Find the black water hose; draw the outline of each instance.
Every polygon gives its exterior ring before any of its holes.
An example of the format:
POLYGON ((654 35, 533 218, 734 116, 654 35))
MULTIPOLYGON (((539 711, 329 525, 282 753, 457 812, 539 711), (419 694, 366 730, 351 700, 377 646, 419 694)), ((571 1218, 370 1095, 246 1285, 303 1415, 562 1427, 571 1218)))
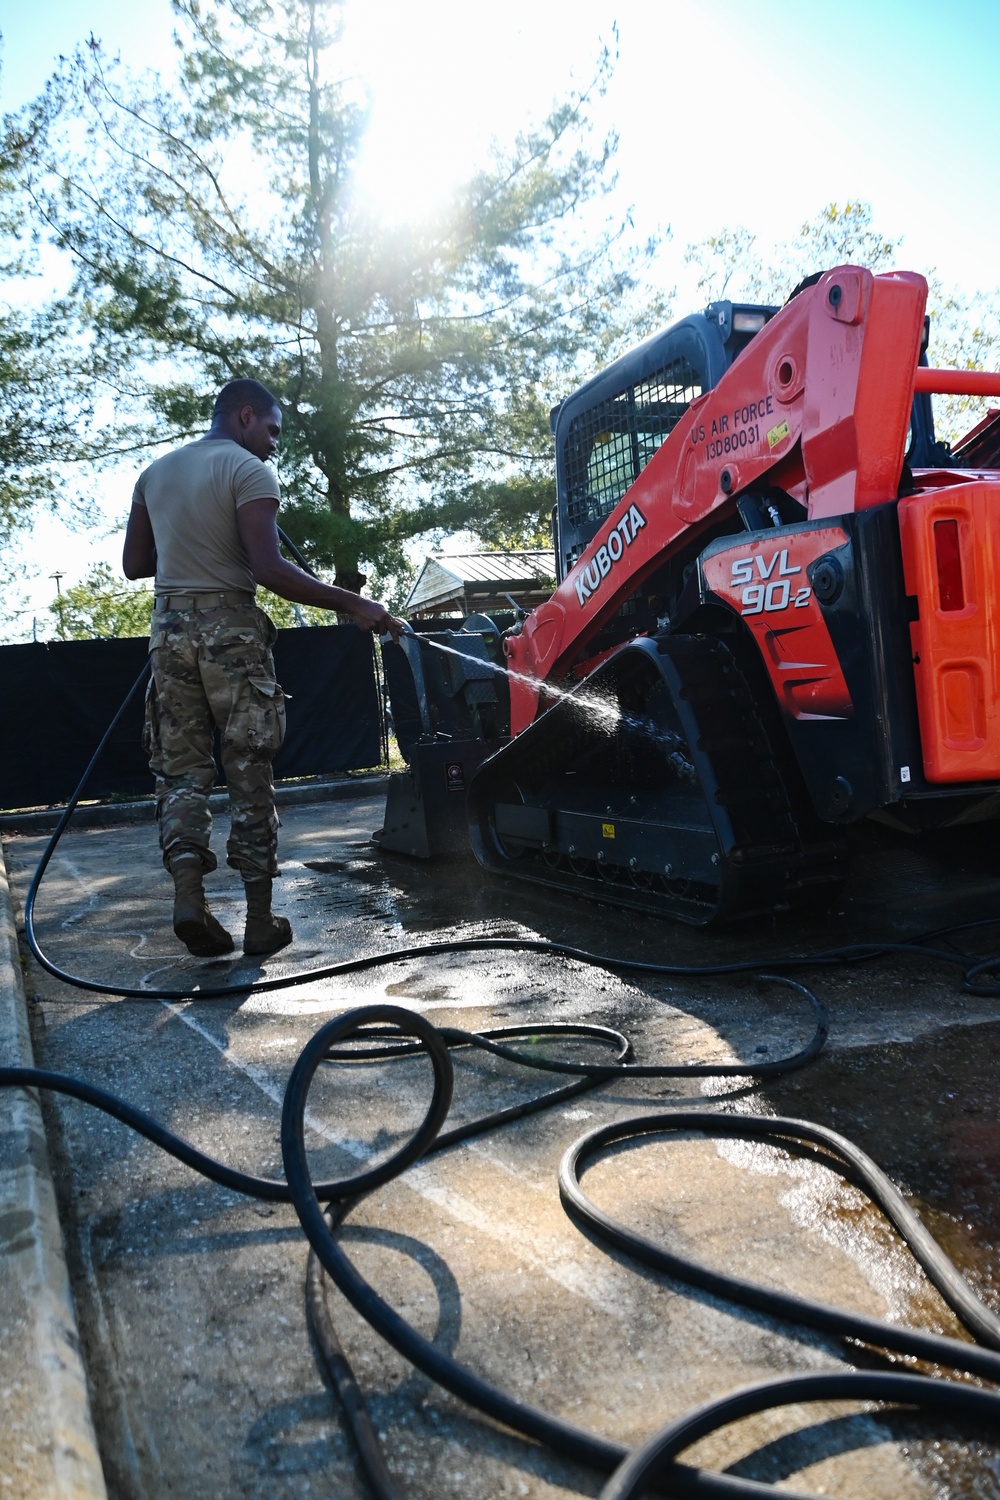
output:
MULTIPOLYGON (((427 1052, 434 1072, 434 1090, 423 1124, 400 1149, 375 1169, 331 1182, 311 1183, 303 1150, 298 1181, 308 1183, 307 1203, 336 1202, 343 1211, 423 1157, 557 1104, 624 1073, 641 1076, 744 1076, 765 1068, 771 1074, 802 1066, 823 1046, 827 1026, 820 1001, 791 979, 777 982, 810 998, 819 1021, 811 1043, 791 1057, 764 1064, 630 1065, 631 1043, 619 1032, 603 1026, 546 1023, 495 1028, 481 1035, 452 1028, 437 1029, 416 1013, 390 1005, 362 1007, 329 1021, 307 1044, 289 1081, 283 1120, 296 1118, 301 1129, 309 1085, 319 1065, 397 1058, 427 1052), (442 1130, 451 1100, 453 1075, 449 1049, 475 1047, 530 1069, 577 1074, 573 1083, 446 1131, 442 1130), (614 1046, 617 1057, 612 1064, 597 1064, 540 1057, 504 1044, 504 1039, 530 1039, 539 1040, 582 1038, 614 1046)), ((36 1087, 74 1097, 111 1115, 202 1175, 230 1190, 270 1202, 293 1202, 300 1213, 295 1185, 250 1175, 219 1162, 110 1092, 65 1075, 35 1068, 0 1068, 0 1086, 36 1087)), ((362 1396, 333 1331, 312 1261, 306 1288, 312 1328, 326 1370, 338 1393, 378 1500, 397 1500, 362 1396)), ((587 1434, 564 1424, 563 1440, 606 1471, 624 1456, 624 1448, 592 1443, 587 1434)), ((548 1417, 534 1430, 529 1407, 521 1413, 533 1435, 544 1441, 548 1417)), ((501 1420, 510 1420, 509 1398, 497 1391, 501 1420)), ((464 1376, 455 1389, 463 1391, 471 1376, 464 1376)))
MULTIPOLYGON (((613 1247, 675 1278, 707 1289, 729 1301, 827 1333, 1000 1382, 1000 1321, 978 1298, 875 1163, 844 1137, 808 1122, 707 1111, 673 1111, 591 1131, 569 1149, 560 1172, 560 1190, 572 1217, 613 1247), (992 1348, 881 1322, 717 1274, 626 1231, 595 1209, 580 1191, 576 1171, 608 1144, 674 1129, 773 1141, 786 1147, 802 1141, 821 1148, 832 1167, 844 1167, 888 1217, 956 1314, 992 1348)), ((424 1338, 381 1297, 350 1261, 338 1243, 335 1230, 358 1201, 340 1197, 334 1210, 325 1212, 310 1178, 303 1127, 310 1085, 329 1051, 367 1011, 364 1007, 352 1017, 341 1016, 320 1029, 299 1056, 288 1082, 282 1112, 282 1158, 297 1213, 319 1263, 361 1316, 408 1361, 460 1399, 499 1422, 569 1458, 606 1471, 626 1462, 623 1445, 589 1432, 522 1401, 483 1378, 424 1338)), ((957 1382, 934 1380, 921 1384, 917 1376, 875 1373, 861 1376, 798 1377, 773 1383, 775 1401, 766 1399, 770 1384, 754 1388, 755 1411, 799 1399, 822 1399, 822 1380, 838 1382, 841 1394, 946 1411, 972 1422, 1000 1420, 1000 1396, 957 1382), (931 1390, 943 1396, 935 1409, 929 1399, 931 1390)), ((723 1497, 771 1494, 771 1486, 677 1467, 670 1474, 671 1492, 723 1497)), ((672 1444, 668 1458, 695 1440, 686 1424, 704 1419, 700 1411, 667 1429, 672 1444)), ((434 1059, 435 1093, 448 1087, 443 1062, 434 1059)), ((717 1425, 735 1419, 724 1402, 717 1425)), ((667 1461, 656 1448, 655 1464, 667 1461)), ((742 1392, 726 1402, 749 1399, 742 1392)))
MULTIPOLYGON (((811 991, 793 981, 776 977, 772 981, 799 992, 811 1002, 818 1023, 808 1044, 786 1058, 735 1064, 631 1064, 632 1043, 614 1028, 576 1023, 543 1023, 493 1028, 477 1034, 454 1028, 431 1028, 414 1012, 395 1007, 383 1007, 388 1013, 377 1022, 368 1015, 362 1034, 368 1045, 338 1050, 333 1038, 323 1060, 328 1063, 397 1058, 435 1048, 475 1048, 536 1071, 575 1075, 575 1082, 439 1134, 440 1123, 432 1135, 437 1150, 564 1102, 604 1082, 623 1077, 663 1078, 694 1077, 772 1077, 804 1067, 824 1046, 829 1028, 822 1002, 811 991), (592 1063, 541 1056, 503 1045, 502 1038, 597 1041, 615 1048, 616 1056, 611 1063, 592 1063)), ((291 1202, 290 1190, 285 1183, 244 1173, 202 1152, 152 1117, 106 1089, 55 1071, 24 1067, 0 1067, 0 1086, 37 1087, 74 1098, 103 1111, 211 1181, 246 1195, 276 1202, 291 1202)), ((317 1185, 316 1190, 326 1202, 361 1191, 353 1180, 350 1185, 334 1182, 317 1185)), ((394 955, 380 955, 382 962, 389 963, 394 955)))
MULTIPOLYGON (((423 1338, 362 1278, 336 1241, 336 1227, 363 1197, 429 1155, 603 1079, 585 1077, 550 1096, 444 1132, 454 1076, 448 1047, 479 1045, 476 1034, 436 1028, 418 1014, 390 1005, 361 1007, 330 1020, 306 1044, 288 1080, 282 1112, 281 1143, 287 1186, 225 1168, 114 1097, 81 1082, 35 1069, 0 1069, 0 1084, 50 1088, 98 1105, 216 1182, 252 1196, 293 1203, 318 1262, 361 1315, 405 1358, 462 1400, 527 1437, 605 1472, 620 1470, 613 1483, 632 1483, 624 1446, 548 1414, 485 1380, 423 1338), (416 1049, 428 1055, 434 1075, 432 1095, 422 1124, 395 1153, 375 1168, 318 1185, 311 1180, 303 1131, 310 1086, 321 1065, 407 1055, 416 1049), (324 1213, 321 1200, 336 1206, 324 1213)), ((768 1139, 788 1148, 802 1141, 820 1150, 827 1161, 864 1186, 892 1220, 957 1314, 980 1336, 996 1346, 1000 1322, 980 1302, 878 1168, 844 1137, 807 1122, 703 1111, 678 1111, 626 1121, 585 1134, 565 1155, 559 1178, 564 1203, 577 1221, 631 1257, 729 1300, 842 1337, 1000 1382, 1000 1355, 979 1345, 889 1325, 723 1277, 635 1236, 597 1211, 579 1189, 578 1171, 604 1148, 629 1139, 680 1130, 768 1139)), ((318 1304, 322 1293, 311 1269, 308 1300, 313 1331, 327 1371, 341 1395, 378 1500, 401 1500, 382 1459, 367 1451, 377 1439, 360 1390, 318 1304)), ((657 1435, 653 1464, 670 1463, 671 1492, 719 1497, 764 1495, 770 1487, 684 1468, 671 1457, 691 1442, 689 1423, 705 1419, 701 1411, 657 1435)), ((990 1407, 973 1388, 939 1380, 930 1382, 950 1412, 978 1422, 986 1411, 1000 1416, 1000 1397, 990 1407)), ((928 1406, 912 1375, 870 1376, 863 1390, 875 1399, 928 1406)), ((776 1383, 773 1403, 761 1387, 756 1409, 794 1399, 818 1399, 814 1376, 776 1383)), ((536 1067, 545 1063, 492 1039, 487 1050, 536 1067)), ((741 1394, 709 1408, 724 1422, 741 1394)), ((619 1035, 603 1028, 586 1028, 590 1038, 611 1041, 619 1035)), ((552 1036, 557 1027, 532 1028, 532 1034, 552 1036)), ((509 1037, 530 1028, 500 1028, 509 1037)), ((595 1065, 605 1077, 611 1065, 595 1065)), ((847 1384, 843 1394, 863 1389, 847 1384)))
MULTIPOLYGON (((288 1082, 282 1116, 282 1150, 287 1184, 259 1178, 220 1164, 112 1094, 67 1076, 39 1069, 0 1068, 0 1086, 39 1087, 74 1096, 114 1116, 213 1181, 253 1197, 293 1202, 313 1251, 309 1299, 313 1327, 326 1369, 343 1395, 379 1500, 399 1500, 382 1458, 365 1451, 378 1442, 352 1373, 330 1336, 333 1323, 320 1314, 315 1277, 321 1264, 348 1299, 401 1354, 468 1403, 567 1456, 616 1473, 604 1495, 625 1499, 668 1465, 672 1492, 724 1497, 769 1494, 771 1487, 679 1466, 674 1457, 700 1435, 744 1413, 792 1401, 844 1397, 898 1402, 996 1426, 1000 1397, 953 1382, 899 1374, 804 1376, 737 1393, 671 1424, 630 1457, 620 1444, 587 1432, 522 1402, 476 1375, 423 1339, 361 1277, 336 1243, 336 1227, 361 1197, 433 1152, 618 1077, 737 1076, 765 1078, 803 1066, 820 1052, 828 1030, 822 1003, 806 987, 777 973, 760 977, 796 990, 813 1005, 817 1025, 811 1042, 789 1057, 764 1063, 654 1065, 631 1063, 627 1040, 605 1028, 539 1026, 502 1028, 483 1034, 437 1029, 412 1012, 394 1006, 364 1007, 331 1020, 306 1046, 288 1082), (335 1182, 312 1184, 305 1150, 303 1121, 310 1084, 320 1064, 378 1055, 395 1056, 426 1050, 434 1071, 434 1091, 424 1122, 406 1144, 378 1167, 335 1182), (570 1085, 447 1132, 443 1131, 453 1082, 449 1047, 478 1046, 516 1064, 577 1076, 570 1085), (617 1045, 614 1063, 571 1062, 535 1056, 508 1043, 532 1037, 585 1036, 617 1045), (360 1034, 362 1046, 337 1047, 360 1034)), ((617 1140, 685 1128, 712 1134, 772 1135, 786 1148, 808 1142, 851 1178, 877 1184, 872 1196, 890 1215, 957 1313, 985 1341, 997 1347, 997 1319, 981 1303, 916 1219, 872 1162, 842 1137, 803 1122, 694 1111, 641 1119, 587 1134, 565 1157, 560 1185, 566 1207, 578 1222, 645 1263, 764 1311, 888 1350, 1000 1381, 1000 1355, 979 1345, 903 1329, 739 1282, 680 1259, 616 1225, 585 1199, 575 1172, 597 1152, 617 1140)), ((146 1001, 243 996, 419 957, 459 951, 519 950, 564 957, 616 971, 683 977, 754 973, 760 962, 681 966, 597 955, 567 945, 517 938, 474 939, 421 945, 247 984, 173 990, 116 988, 64 972, 42 952, 34 931, 34 907, 45 870, 112 732, 146 676, 144 669, 110 725, 38 864, 25 903, 26 938, 38 962, 54 977, 77 988, 146 1001)), ((918 940, 910 943, 867 943, 772 960, 765 967, 776 970, 863 961, 887 954, 913 955, 963 967, 965 988, 984 995, 1000 993, 1000 984, 983 984, 982 976, 1000 968, 1000 958, 977 959, 918 940)), ((929 938, 989 924, 978 922, 940 931, 929 938)))
POLYGON ((276 526, 277 534, 281 543, 291 554, 298 566, 311 577, 319 581, 319 576, 293 541, 280 526, 276 526))
POLYGON ((878 1401, 919 1409, 936 1421, 951 1417, 972 1426, 982 1425, 994 1436, 1000 1424, 1000 1394, 917 1375, 882 1372, 837 1372, 805 1375, 753 1385, 697 1408, 665 1427, 631 1453, 602 1490, 598 1500, 638 1500, 659 1476, 669 1475, 671 1495, 700 1497, 714 1493, 734 1498, 779 1494, 782 1500, 815 1500, 782 1486, 781 1491, 733 1476, 712 1476, 709 1486, 702 1471, 692 1471, 674 1463, 675 1456, 698 1440, 739 1419, 786 1405, 819 1401, 878 1401))
POLYGON ((633 1118, 591 1130, 566 1151, 558 1171, 562 1205, 578 1225, 599 1241, 664 1274, 700 1288, 726 1300, 827 1333, 973 1373, 1000 1383, 1000 1346, 1000 1319, 980 1300, 889 1179, 865 1153, 845 1137, 816 1123, 779 1117, 681 1109, 633 1118), (827 1307, 819 1302, 767 1289, 730 1274, 712 1271, 619 1224, 585 1196, 579 1174, 611 1145, 691 1131, 716 1138, 762 1141, 793 1151, 802 1142, 821 1148, 820 1160, 859 1187, 888 1219, 949 1306, 985 1350, 944 1336, 921 1333, 827 1307))
MULTIPOLYGON (((392 1479, 377 1432, 362 1391, 342 1347, 328 1303, 327 1292, 330 1284, 315 1253, 310 1248, 306 1276, 306 1301, 307 1319, 322 1366, 336 1395, 355 1442, 360 1463, 375 1500, 403 1500, 402 1493, 392 1479)), ((328 1214, 327 1221, 333 1228, 332 1219, 328 1214)))

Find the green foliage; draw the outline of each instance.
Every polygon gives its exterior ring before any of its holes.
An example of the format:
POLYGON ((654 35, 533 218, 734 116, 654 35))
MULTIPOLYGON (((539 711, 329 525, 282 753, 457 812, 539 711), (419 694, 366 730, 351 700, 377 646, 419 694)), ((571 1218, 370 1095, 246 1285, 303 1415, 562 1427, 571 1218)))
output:
MULTIPOLYGON (((38 504, 70 513, 83 507, 73 487, 72 471, 66 468, 81 452, 81 432, 92 417, 92 400, 86 385, 75 381, 81 363, 68 332, 69 310, 64 302, 33 308, 24 294, 38 273, 33 238, 23 196, 19 191, 26 163, 38 145, 47 112, 41 105, 27 111, 21 123, 5 122, 0 139, 0 421, 0 547, 27 521, 38 504)), ((0 564, 0 582, 7 582, 0 564)))
MULTIPOLYGON (((996 370, 1000 367, 1000 319, 998 315, 996 295, 986 295, 973 299, 958 293, 946 293, 938 278, 931 277, 927 311, 931 318, 928 352, 929 363, 938 366, 973 369, 996 370)), ((934 395, 933 400, 936 435, 948 442, 955 443, 984 417, 988 409, 999 405, 996 399, 934 395)))
POLYGON ((874 224, 871 205, 851 200, 842 205, 830 202, 811 220, 805 222, 794 240, 762 249, 756 236, 744 227, 728 228, 685 250, 685 261, 699 270, 698 288, 707 300, 726 298, 735 301, 781 305, 803 278, 841 264, 861 264, 876 272, 895 269, 902 240, 885 237, 874 224))
POLYGON ((367 578, 367 588, 370 595, 380 600, 390 612, 396 615, 403 615, 406 601, 417 575, 418 570, 400 550, 395 557, 387 556, 384 571, 377 567, 367 578))
POLYGON ((74 640, 148 636, 153 599, 152 591, 146 583, 128 583, 106 562, 95 564, 82 582, 68 588, 50 604, 49 609, 56 622, 61 638, 74 640))
MULTIPOLYGON (((362 567, 395 573, 404 541, 431 530, 473 526, 487 534, 533 533, 552 502, 548 407, 613 346, 636 335, 624 312, 644 257, 625 254, 619 225, 572 235, 579 205, 599 200, 612 184, 615 140, 595 138, 587 113, 611 66, 605 54, 591 91, 574 94, 491 159, 441 210, 412 225, 388 224, 354 190, 354 172, 365 127, 366 100, 338 69, 339 3, 329 0, 171 0, 182 30, 182 87, 171 94, 154 78, 123 78, 93 42, 54 79, 29 159, 32 212, 75 261, 74 310, 88 333, 89 375, 115 398, 119 421, 94 451, 105 457, 188 436, 205 426, 215 389, 233 376, 254 375, 278 393, 286 413, 280 468, 290 526, 312 562, 335 569, 338 583, 357 587, 362 567)), ((655 320, 663 306, 651 297, 645 313, 655 320)))
MULTIPOLYGON (((861 264, 876 272, 903 268, 921 270, 907 265, 901 239, 887 236, 875 225, 871 205, 853 200, 842 205, 828 203, 815 218, 803 224, 796 240, 762 250, 756 237, 744 228, 726 229, 687 249, 684 260, 699 271, 698 287, 708 300, 718 298, 781 305, 803 277, 840 264, 861 264)), ((1000 325, 995 294, 974 300, 946 289, 931 272, 927 309, 931 319, 928 357, 931 364, 974 369, 997 369, 1000 364, 1000 325)), ((980 398, 934 396, 936 436, 954 442, 980 420, 989 404, 980 398)))
POLYGON ((337 616, 328 611, 310 606, 296 605, 260 587, 257 592, 257 602, 260 608, 265 611, 279 628, 318 625, 329 625, 337 623, 337 616))

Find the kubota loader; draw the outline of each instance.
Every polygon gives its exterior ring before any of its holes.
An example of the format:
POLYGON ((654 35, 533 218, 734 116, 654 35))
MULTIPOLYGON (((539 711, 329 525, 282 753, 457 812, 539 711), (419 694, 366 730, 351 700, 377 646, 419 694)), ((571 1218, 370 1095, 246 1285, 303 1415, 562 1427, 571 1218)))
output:
POLYGON ((383 654, 397 735, 410 769, 391 781, 382 846, 426 856, 469 843, 487 869, 699 923, 781 908, 844 877, 846 826, 873 813, 915 831, 1000 815, 1000 410, 991 414, 952 450, 934 439, 931 392, 1000 395, 1000 375, 928 368, 925 279, 843 266, 809 279, 780 310, 719 302, 641 344, 560 404, 552 413, 557 483, 554 537, 558 584, 550 600, 502 633, 485 617, 448 631, 426 626, 383 654))

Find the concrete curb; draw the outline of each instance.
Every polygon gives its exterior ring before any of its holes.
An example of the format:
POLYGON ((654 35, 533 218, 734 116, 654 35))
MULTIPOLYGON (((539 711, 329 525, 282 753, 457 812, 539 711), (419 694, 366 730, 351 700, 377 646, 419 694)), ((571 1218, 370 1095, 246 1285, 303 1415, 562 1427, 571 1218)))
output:
MULTIPOLYGON (((278 808, 317 802, 333 801, 385 794, 388 786, 388 772, 368 776, 348 777, 327 781, 317 781, 276 787, 275 798, 278 808)), ((74 812, 71 826, 76 829, 104 827, 154 821, 155 804, 152 798, 133 802, 85 804, 74 812)), ((35 835, 53 832, 62 814, 63 807, 35 811, 0 814, 0 833, 35 835)), ((210 795, 209 802, 213 814, 228 810, 228 796, 224 790, 210 795)))
MULTIPOLYGON (((0 1465, 0 1493, 35 1500, 106 1500, 106 1489, 95 1436, 40 1106, 34 1090, 0 1089, 0 1425, 3 1455, 0 1465)), ((8 874, 0 847, 0 1065, 34 1067, 8 874)))

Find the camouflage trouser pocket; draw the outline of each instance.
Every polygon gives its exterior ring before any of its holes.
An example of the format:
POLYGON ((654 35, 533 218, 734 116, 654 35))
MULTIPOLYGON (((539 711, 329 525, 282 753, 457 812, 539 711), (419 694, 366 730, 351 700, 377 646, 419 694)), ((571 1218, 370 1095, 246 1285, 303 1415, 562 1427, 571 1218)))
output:
POLYGON ((279 684, 272 678, 256 676, 248 678, 249 697, 247 708, 247 744, 251 750, 265 753, 270 756, 277 752, 284 740, 286 727, 285 697, 279 684))
POLYGON ((262 637, 268 652, 272 650, 277 640, 277 628, 268 614, 261 608, 255 605, 255 613, 262 632, 262 637))
POLYGON ((151 675, 146 689, 144 707, 144 715, 142 735, 142 747, 148 754, 159 744, 159 700, 155 682, 151 675))

